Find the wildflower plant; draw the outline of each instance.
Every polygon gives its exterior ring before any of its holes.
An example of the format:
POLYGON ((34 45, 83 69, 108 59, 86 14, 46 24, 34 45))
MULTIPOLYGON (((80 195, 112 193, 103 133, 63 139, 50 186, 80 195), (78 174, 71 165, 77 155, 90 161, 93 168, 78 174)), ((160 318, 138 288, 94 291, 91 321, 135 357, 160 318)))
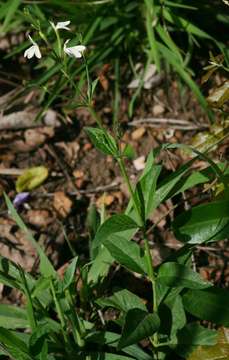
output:
POLYGON ((34 56, 38 58, 39 60, 42 57, 41 54, 38 44, 32 39, 30 35, 28 35, 28 37, 32 44, 32 46, 27 49, 24 53, 24 57, 29 58, 27 59, 31 59, 34 56))
POLYGON ((95 120, 97 127, 86 127, 85 130, 94 146, 105 155, 112 156, 116 161, 129 191, 129 202, 124 212, 107 217, 94 215, 90 217, 88 226, 91 231, 90 259, 86 265, 76 256, 70 261, 62 280, 39 244, 34 238, 17 212, 6 194, 5 198, 10 214, 18 226, 23 230, 37 252, 40 260, 39 274, 35 276, 25 272, 20 266, 0 256, 0 278, 2 283, 12 288, 16 288, 24 294, 27 303, 23 309, 12 305, 0 305, 0 340, 2 353, 16 360, 33 359, 37 360, 44 359, 127 360, 174 359, 176 354, 185 359, 200 346, 207 346, 209 350, 219 351, 217 330, 210 329, 200 324, 198 320, 206 320, 219 326, 229 326, 228 293, 225 289, 216 288, 210 281, 204 280, 192 267, 191 257, 195 246, 224 239, 228 236, 229 224, 229 203, 226 180, 228 170, 223 162, 215 163, 208 156, 211 146, 203 154, 193 149, 196 155, 172 174, 161 179, 163 165, 157 159, 161 151, 169 151, 186 147, 178 144, 165 144, 149 153, 145 168, 134 186, 131 181, 126 168, 126 160, 129 154, 128 147, 122 148, 116 126, 111 132, 106 128, 93 106, 93 95, 96 88, 97 80, 91 81, 88 66, 90 55, 89 46, 82 41, 76 44, 62 38, 62 32, 70 30, 69 21, 50 23, 50 27, 55 34, 55 44, 42 32, 41 27, 36 24, 37 37, 25 54, 28 59, 39 54, 49 51, 57 65, 61 84, 63 77, 79 96, 80 100, 77 105, 86 107, 95 120), (177 250, 158 267, 154 266, 154 248, 149 240, 149 235, 153 233, 157 224, 150 223, 150 217, 157 207, 165 201, 183 193, 191 187, 214 181, 225 183, 225 197, 216 198, 209 203, 196 206, 176 216, 172 224, 174 234, 181 244, 181 248, 177 250), (145 302, 131 290, 121 287, 110 294, 100 294, 106 283, 107 276, 115 261, 133 276, 138 276, 150 286, 148 296, 145 302), (75 84, 75 77, 70 75, 69 70, 72 61, 78 61, 87 81, 87 88, 85 92, 75 84), (203 160, 209 165, 205 170, 192 172, 192 164, 199 159, 203 160), (115 309, 116 320, 104 320, 103 313, 107 307, 115 309), (147 340, 147 348, 143 347, 142 340, 147 340), (80 282, 81 286, 80 292, 75 285, 80 282))

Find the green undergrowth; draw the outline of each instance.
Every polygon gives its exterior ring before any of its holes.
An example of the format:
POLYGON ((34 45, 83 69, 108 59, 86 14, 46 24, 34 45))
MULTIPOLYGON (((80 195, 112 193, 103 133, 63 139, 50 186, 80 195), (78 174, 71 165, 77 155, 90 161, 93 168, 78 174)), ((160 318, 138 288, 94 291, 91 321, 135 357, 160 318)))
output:
MULTIPOLYGON (((160 0, 118 0, 78 1, 77 4, 71 1, 31 1, 9 0, 0 2, 0 19, 1 23, 0 36, 4 37, 8 33, 34 32, 37 22, 45 35, 50 33, 49 21, 62 21, 71 20, 76 32, 81 33, 84 44, 88 45, 90 50, 90 60, 87 65, 94 74, 106 64, 110 64, 112 71, 120 74, 124 73, 124 82, 117 85, 122 88, 126 86, 127 81, 134 77, 143 78, 150 64, 155 64, 158 72, 177 73, 178 77, 192 90, 202 107, 207 110, 207 103, 200 89, 195 80, 195 63, 202 52, 204 59, 210 48, 215 54, 223 53, 228 65, 228 49, 225 44, 228 30, 228 23, 227 6, 221 1, 190 1, 178 0, 174 1, 160 0), (140 62, 143 64, 144 72, 136 74, 135 65, 140 62)), ((43 107, 43 112, 53 104, 65 102, 64 110, 74 107, 74 101, 69 100, 65 93, 67 87, 72 86, 71 81, 77 81, 82 87, 85 80, 85 72, 81 69, 76 69, 73 62, 69 68, 69 80, 59 77, 58 73, 61 65, 50 58, 34 68, 36 78, 28 82, 27 90, 34 86, 41 89, 40 103, 43 107)), ((143 86, 143 81, 140 81, 137 89, 132 95, 132 100, 129 106, 129 115, 132 116, 136 102, 143 86)), ((14 47, 7 56, 16 58, 28 45, 28 41, 14 47)), ((198 75, 202 71, 199 64, 198 75)), ((119 81, 116 75, 115 82, 119 81)))
MULTIPOLYGON (((174 3, 168 1, 154 2, 147 0, 140 3, 136 1, 91 1, 89 8, 85 1, 80 3, 82 15, 79 22, 79 13, 73 11, 72 2, 42 1, 22 11, 23 2, 15 1, 2 2, 0 16, 3 21, 1 29, 3 34, 16 28, 22 31, 34 29, 28 42, 19 45, 10 56, 17 56, 26 50, 24 56, 34 64, 34 56, 39 59, 34 74, 39 68, 39 75, 26 85, 40 89, 42 109, 38 117, 55 101, 64 100, 67 107, 84 107, 94 119, 96 127, 85 127, 84 131, 96 149, 104 155, 114 158, 129 193, 129 204, 120 212, 107 213, 104 207, 98 211, 93 205, 88 211, 87 221, 89 256, 84 259, 71 248, 73 254, 63 275, 55 269, 40 243, 35 239, 7 194, 3 196, 8 210, 7 216, 13 219, 16 226, 22 230, 39 257, 39 269, 32 273, 27 272, 19 265, 0 255, 0 281, 9 292, 12 288, 22 295, 20 306, 13 304, 0 304, 0 358, 17 360, 54 360, 63 359, 102 360, 150 360, 193 359, 196 353, 208 360, 228 358, 228 342, 225 331, 229 324, 228 291, 203 278, 193 267, 192 256, 197 246, 203 246, 227 239, 229 231, 229 165, 223 158, 215 160, 212 153, 228 138, 227 103, 229 98, 228 81, 213 91, 207 100, 210 105, 219 111, 222 122, 219 132, 212 134, 197 146, 165 143, 149 152, 144 169, 133 185, 127 170, 127 160, 133 159, 134 151, 129 143, 123 148, 115 114, 112 128, 107 128, 94 107, 94 95, 98 89, 98 81, 93 71, 108 62, 115 64, 115 73, 119 74, 124 55, 133 65, 137 59, 149 65, 154 62, 160 72, 165 62, 180 74, 196 94, 205 108, 206 102, 192 78, 192 70, 188 66, 191 57, 185 53, 184 39, 188 40, 191 48, 198 46, 197 39, 216 46, 221 54, 219 58, 211 54, 204 82, 216 71, 228 72, 226 49, 222 44, 198 26, 197 17, 189 17, 193 22, 184 20, 190 10, 197 13, 203 7, 216 18, 216 13, 204 2, 199 9, 192 8, 182 1, 174 3), (152 222, 152 214, 168 199, 173 206, 163 219, 173 210, 170 229, 182 247, 163 260, 159 266, 155 266, 154 244, 150 240, 158 224, 152 222), (118 288, 111 285, 110 278, 119 268, 128 273, 133 279, 138 278, 143 289, 148 288, 148 295, 146 299, 127 284, 118 288), (188 152, 189 159, 168 175, 160 158, 162 152, 170 153, 176 151, 188 152), (185 195, 195 187, 200 191, 208 189, 207 200, 194 205, 185 195), (68 24, 49 23, 55 12, 62 14, 60 20, 70 20, 77 28, 77 35, 68 24), (197 171, 195 165, 200 161, 205 163, 205 168, 197 171)), ((16 191, 21 192, 33 190, 47 179, 48 173, 45 164, 25 170, 16 183, 16 191)), ((118 105, 117 85, 113 95, 118 105)))

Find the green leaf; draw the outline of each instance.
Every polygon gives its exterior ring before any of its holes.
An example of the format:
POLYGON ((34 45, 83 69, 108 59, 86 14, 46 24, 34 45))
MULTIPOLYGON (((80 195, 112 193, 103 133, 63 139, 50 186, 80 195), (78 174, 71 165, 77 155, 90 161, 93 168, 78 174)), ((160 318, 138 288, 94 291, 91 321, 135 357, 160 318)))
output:
POLYGON ((0 304, 0 326, 1 326, 7 329, 28 328, 29 326, 26 310, 22 308, 14 305, 12 305, 0 304))
POLYGON ((228 236, 229 228, 229 200, 219 200, 221 201, 210 202, 210 203, 197 206, 183 213, 176 218, 173 224, 174 233, 178 240, 186 243, 187 242, 190 244, 200 244, 209 241, 223 240, 228 236))
POLYGON ((96 303, 100 305, 102 307, 112 307, 124 312, 127 312, 132 309, 135 308, 142 309, 140 310, 146 311, 146 308, 142 300, 137 296, 131 292, 126 289, 125 289, 115 292, 112 296, 105 298, 101 298, 97 300, 96 299, 96 303))
POLYGON ((121 215, 114 215, 112 216, 103 223, 99 228, 93 241, 92 245, 93 249, 96 249, 100 244, 104 242, 113 234, 117 234, 117 235, 121 232, 132 229, 137 229, 138 227, 137 223, 128 216, 123 214, 121 215))
POLYGON ((212 346, 216 344, 217 342, 217 331, 204 328, 204 327, 196 323, 190 323, 185 326, 182 330, 178 331, 177 337, 178 345, 175 350, 178 354, 186 359, 188 355, 192 353, 195 348, 199 345, 212 346))
POLYGON ((165 9, 164 14, 165 18, 170 22, 176 25, 177 25, 178 29, 184 28, 185 32, 187 32, 200 37, 200 38, 213 39, 209 34, 202 30, 198 27, 193 24, 188 18, 188 20, 183 17, 175 15, 172 11, 172 13, 165 9))
MULTIPOLYGON (((102 345, 106 345, 110 347, 117 347, 118 342, 120 338, 120 334, 114 333, 115 332, 104 331, 106 332, 101 331, 97 331, 94 333, 89 334, 86 338, 87 343, 97 344, 102 345)), ((124 347, 123 352, 134 357, 134 359, 141 360, 152 360, 152 357, 148 354, 143 351, 139 346, 135 345, 130 345, 132 346, 124 347)))
POLYGON ((53 299, 50 291, 50 283, 51 277, 46 277, 40 276, 37 281, 34 281, 31 294, 32 300, 33 298, 35 302, 36 300, 36 299, 42 304, 44 308, 47 308, 51 303, 53 299))
MULTIPOLYGON (((181 179, 176 185, 174 190, 176 191, 173 196, 183 192, 199 184, 201 184, 213 181, 215 178, 215 174, 211 166, 210 166, 200 171, 196 171, 192 173, 188 176, 181 179)), ((219 163, 217 164, 222 171, 227 167, 227 163, 219 163)), ((227 172, 228 171, 224 171, 224 176, 227 172)))
POLYGON ((90 139, 95 147, 103 153, 107 155, 118 156, 118 148, 115 140, 109 133, 102 129, 94 128, 90 127, 86 127, 85 130, 90 139))
POLYGON ((130 160, 134 159, 136 155, 136 153, 132 145, 130 144, 126 144, 122 154, 123 156, 128 158, 130 160))
POLYGON ((206 345, 211 346, 216 344, 217 342, 217 331, 208 329, 196 323, 189 323, 182 329, 178 332, 178 343, 184 345, 206 345))
POLYGON ((63 290, 66 290, 71 284, 74 281, 75 277, 75 273, 78 262, 78 256, 75 256, 77 257, 73 258, 70 264, 64 274, 64 276, 62 284, 63 286, 63 290))
MULTIPOLYGON (((166 299, 164 303, 162 303, 162 310, 159 314, 161 320, 161 324, 162 322, 161 314, 163 310, 163 304, 164 304, 170 309, 171 313, 171 326, 170 337, 172 338, 176 335, 177 331, 181 329, 185 326, 186 322, 186 317, 183 304, 182 299, 180 295, 176 295, 175 297, 166 299)), ((164 320, 165 324, 164 325, 168 327, 168 317, 167 320, 164 314, 164 320)))
POLYGON ((0 271, 0 283, 1 283, 12 288, 19 289, 21 290, 22 286, 21 282, 19 281, 21 280, 16 280, 8 274, 4 273, 5 272, 0 271))
POLYGON ((147 338, 152 336, 159 328, 160 324, 160 319, 156 313, 152 314, 137 308, 135 308, 128 311, 126 315, 121 337, 118 346, 119 350, 127 346, 138 343, 139 341, 147 338))
POLYGON ((0 29, 0 33, 3 33, 7 31, 8 26, 12 21, 12 19, 16 12, 18 8, 21 3, 21 0, 9 0, 1 7, 1 11, 5 16, 5 18, 3 24, 0 29))
POLYGON ((147 158, 146 165, 144 170, 141 176, 139 181, 140 181, 143 194, 145 203, 145 210, 146 218, 148 218, 151 214, 154 209, 154 197, 155 197, 157 181, 161 171, 162 167, 163 166, 155 164, 155 160, 154 153, 155 152, 151 151, 147 158))
POLYGON ((56 277, 56 272, 48 258, 43 250, 34 238, 31 233, 27 228, 25 224, 15 209, 13 205, 8 196, 4 193, 5 200, 9 211, 11 216, 14 220, 20 229, 25 233, 26 237, 31 243, 36 250, 39 256, 40 260, 40 269, 41 275, 42 273, 44 277, 49 277, 51 276, 56 277))
MULTIPOLYGON (((168 177, 161 183, 156 191, 155 190, 157 179, 161 170, 161 166, 154 164, 155 153, 157 154, 161 148, 159 148, 149 154, 147 161, 146 166, 143 173, 141 177, 143 183, 141 183, 145 200, 146 212, 147 216, 162 202, 165 200, 168 195, 184 174, 188 171, 194 160, 192 160, 183 165, 180 169, 168 177)), ((105 247, 100 249, 90 269, 88 278, 90 282, 96 283, 101 278, 105 276, 108 272, 109 268, 113 261, 113 258, 105 247)), ((137 229, 129 230, 128 232, 124 230, 118 234, 129 240, 132 238, 137 229)), ((130 202, 126 211, 127 215, 128 215, 135 219, 135 215, 133 212, 133 205, 130 200, 130 202)), ((171 146, 171 145, 166 144, 166 147, 171 146)), ((95 249, 98 245, 94 245, 95 249)))
POLYGON ((161 38, 164 42, 166 46, 170 49, 177 58, 178 63, 182 64, 181 65, 182 67, 183 63, 183 60, 181 54, 181 53, 176 45, 173 41, 168 31, 163 28, 159 23, 156 28, 156 30, 161 38))
POLYGON ((194 351, 188 356, 187 360, 197 360, 195 359, 202 360, 228 360, 229 348, 229 330, 220 328, 218 331, 218 340, 216 345, 212 346, 200 346, 196 347, 194 351))
POLYGON ((205 98, 201 92, 198 86, 195 82, 190 76, 185 67, 181 66, 180 62, 177 61, 177 57, 175 56, 174 56, 173 52, 161 43, 159 45, 159 49, 163 56, 176 71, 180 76, 187 84, 193 92, 197 98, 201 106, 207 111, 208 111, 208 106, 207 102, 205 98))
POLYGON ((32 359, 29 355, 28 347, 27 346, 25 342, 14 333, 2 327, 0 327, 0 343, 4 344, 4 345, 7 349, 11 355, 16 356, 16 359, 21 360, 32 360, 32 359))
POLYGON ((134 232, 137 230, 138 226, 132 219, 126 215, 115 215, 108 219, 100 226, 92 243, 92 254, 94 259, 95 259, 89 271, 88 277, 88 281, 95 283, 100 279, 107 275, 110 266, 114 260, 109 251, 104 246, 101 242, 105 242, 107 238, 113 236, 113 234, 119 235, 119 234, 126 238, 130 239, 133 233, 132 229, 134 229, 134 232))
POLYGON ((192 289, 203 289, 212 286, 212 284, 208 282, 203 280, 200 275, 192 270, 188 267, 184 265, 174 262, 166 262, 160 266, 157 278, 157 282, 158 281, 167 286, 172 287, 186 287, 192 289))
MULTIPOLYGON (((0 257, 0 282, 10 287, 18 289, 24 292, 24 287, 22 282, 21 275, 20 271, 17 265, 8 259, 1 256, 0 257)), ((27 284, 30 291, 32 291, 36 282, 36 281, 28 272, 27 274, 24 270, 24 275, 26 279, 27 284)), ((39 301, 43 304, 47 304, 47 285, 38 296, 39 301)))
POLYGON ((41 343, 40 341, 43 337, 43 341, 45 340, 44 337, 51 333, 58 332, 59 329, 60 331, 60 328, 58 329, 51 324, 53 323, 49 323, 47 322, 45 323, 39 324, 33 332, 30 338, 29 343, 31 349, 34 355, 41 350, 41 343))
MULTIPOLYGON (((154 209, 155 209, 156 199, 155 200, 156 187, 157 181, 161 171, 162 167, 163 166, 155 164, 155 160, 154 153, 152 150, 148 156, 145 168, 141 176, 137 185, 141 184, 140 185, 140 188, 136 188, 135 194, 139 193, 139 189, 144 199, 144 202, 142 201, 145 207, 144 212, 144 217, 148 218, 151 214, 154 209)), ((129 202, 126 212, 128 215, 132 210, 133 212, 133 203, 132 198, 129 202)), ((132 217, 134 216, 131 213, 132 217)), ((143 209, 142 212, 143 214, 143 209)))
POLYGON ((183 301, 185 309, 190 313, 200 319, 210 321, 219 325, 229 326, 229 308, 228 304, 229 296, 229 290, 214 287, 208 289, 202 290, 188 290, 183 296, 183 301))
POLYGON ((147 274, 147 267, 145 259, 143 250, 138 244, 133 241, 130 241, 122 237, 115 235, 110 235, 106 240, 102 242, 108 250, 114 259, 129 270, 142 274, 147 274))
MULTIPOLYGON (((170 197, 174 196, 173 190, 176 186, 177 184, 190 168, 194 161, 194 158, 183 165, 175 172, 166 177, 163 181, 159 183, 157 188, 155 194, 154 200, 152 205, 152 209, 156 209, 168 196, 170 197)), ((157 150, 169 149, 178 148, 181 146, 178 144, 166 144, 161 147, 157 150)))
POLYGON ((88 274, 88 282, 96 283, 107 275, 110 266, 114 260, 115 259, 111 256, 109 251, 103 246, 104 247, 101 247, 94 261, 93 262, 88 274))
POLYGON ((37 166, 39 167, 33 167, 25 170, 22 175, 19 176, 16 183, 16 189, 18 193, 22 192, 26 190, 32 190, 40 185, 45 181, 48 176, 48 170, 46 167, 42 166, 37 166))

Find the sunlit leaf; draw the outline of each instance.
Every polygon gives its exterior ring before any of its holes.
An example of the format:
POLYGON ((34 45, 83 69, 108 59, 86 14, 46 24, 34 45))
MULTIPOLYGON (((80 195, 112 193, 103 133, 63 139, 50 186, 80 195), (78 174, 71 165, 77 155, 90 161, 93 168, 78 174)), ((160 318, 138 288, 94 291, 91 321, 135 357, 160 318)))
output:
POLYGON ((229 352, 229 330, 224 328, 222 328, 218 330, 218 340, 216 345, 212 346, 198 346, 190 355, 187 359, 188 360, 194 360, 198 359, 199 360, 228 360, 229 352))
POLYGON ((46 179, 48 176, 48 170, 46 167, 42 166, 37 166, 39 167, 33 167, 25 170, 22 175, 19 176, 16 183, 16 188, 17 192, 22 192, 26 190, 31 190, 37 187, 43 183, 46 179))
POLYGON ((201 289, 206 288, 212 286, 212 284, 208 282, 203 280, 200 275, 187 266, 173 262, 167 262, 163 264, 162 264, 159 269, 157 280, 163 284, 170 287, 176 287, 181 286, 193 289, 201 289))
POLYGON ((229 226, 229 200, 223 200, 211 202, 206 204, 202 204, 195 207, 177 216, 173 224, 174 232, 178 240, 186 243, 193 244, 200 244, 209 241, 223 240, 228 236, 229 226))
POLYGON ((228 308, 229 290, 213 287, 212 287, 208 289, 198 290, 191 290, 191 289, 184 293, 183 297, 183 301, 185 309, 190 313, 198 318, 203 320, 207 320, 217 324, 225 326, 229 326, 229 306, 228 308))

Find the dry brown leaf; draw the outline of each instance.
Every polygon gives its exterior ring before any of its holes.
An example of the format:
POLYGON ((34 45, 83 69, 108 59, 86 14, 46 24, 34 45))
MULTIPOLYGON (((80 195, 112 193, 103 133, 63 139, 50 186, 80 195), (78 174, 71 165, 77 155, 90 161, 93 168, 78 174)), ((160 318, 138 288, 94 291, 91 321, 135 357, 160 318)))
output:
POLYGON ((49 225, 53 220, 53 219, 49 211, 45 210, 29 210, 26 215, 27 220, 30 224, 41 227, 45 227, 49 225))
POLYGON ((102 206, 109 206, 113 203, 115 199, 114 196, 110 195, 103 194, 102 196, 97 199, 96 204, 99 208, 102 206))
POLYGON ((72 206, 72 201, 66 196, 64 192, 60 191, 54 193, 54 198, 53 205, 58 214, 64 218, 70 213, 72 206))
POLYGON ((142 137, 145 133, 146 129, 144 127, 140 127, 138 128, 132 132, 131 136, 132 140, 137 140, 141 138, 142 138, 142 137))
POLYGON ((54 129, 51 127, 44 127, 42 128, 30 129, 26 130, 24 135, 25 137, 26 144, 32 148, 36 147, 42 144, 46 141, 47 138, 50 138, 54 136, 54 129))

